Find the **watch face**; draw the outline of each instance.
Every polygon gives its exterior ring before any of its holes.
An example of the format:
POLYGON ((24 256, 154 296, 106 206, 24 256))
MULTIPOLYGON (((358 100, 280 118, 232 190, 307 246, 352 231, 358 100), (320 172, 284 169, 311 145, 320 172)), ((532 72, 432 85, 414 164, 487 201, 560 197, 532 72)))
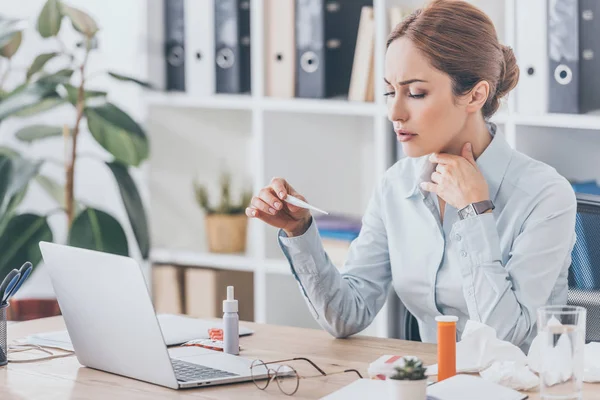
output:
POLYGON ((475 216, 477 215, 474 208, 472 204, 470 204, 462 210, 461 211, 461 215, 462 219, 464 219, 475 216))

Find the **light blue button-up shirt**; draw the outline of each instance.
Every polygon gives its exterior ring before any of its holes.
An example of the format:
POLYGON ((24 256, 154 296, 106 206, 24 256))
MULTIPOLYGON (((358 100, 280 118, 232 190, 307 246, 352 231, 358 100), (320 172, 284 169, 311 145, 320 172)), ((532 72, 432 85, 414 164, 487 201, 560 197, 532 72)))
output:
POLYGON ((360 234, 352 243, 344 267, 338 270, 329 260, 314 222, 302 236, 289 237, 280 229, 278 240, 314 316, 321 326, 336 337, 345 337, 361 331, 369 325, 384 304, 391 284, 407 309, 418 319, 421 340, 435 344, 437 337, 436 315, 458 315, 457 334, 459 339, 467 320, 471 319, 492 326, 500 339, 507 340, 527 351, 536 331, 536 309, 545 304, 566 304, 568 271, 575 239, 576 198, 570 183, 551 167, 512 149, 500 135, 496 135, 496 126, 490 123, 491 142, 476 162, 488 184, 490 197, 495 205, 493 212, 461 220, 453 206, 446 204, 443 222, 440 217, 437 196, 424 191, 418 186, 421 181, 429 181, 435 167, 427 157, 401 159, 388 169, 374 191, 364 214, 360 234))

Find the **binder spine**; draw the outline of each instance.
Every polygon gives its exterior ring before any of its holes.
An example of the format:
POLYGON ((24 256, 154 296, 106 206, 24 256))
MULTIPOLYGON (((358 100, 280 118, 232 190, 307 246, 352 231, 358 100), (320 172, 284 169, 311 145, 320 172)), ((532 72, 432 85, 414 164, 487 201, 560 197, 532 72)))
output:
POLYGON ((548 41, 549 83, 549 112, 566 113, 579 113, 579 15, 578 0, 549 0, 548 7, 548 41))
POLYGON ((323 98, 326 96, 325 89, 325 66, 326 62, 325 57, 325 29, 324 0, 297 0, 296 5, 296 30, 295 34, 296 46, 296 91, 297 97, 312 98, 323 98))
POLYGON ((240 52, 239 75, 240 73, 240 85, 239 92, 249 92, 251 89, 251 49, 250 26, 250 0, 239 0, 238 15, 239 44, 240 52))
POLYGON ((184 0, 165 0, 164 4, 165 8, 165 25, 166 29, 165 46, 166 76, 166 89, 174 91, 185 91, 185 48, 184 39, 185 35, 184 22, 184 0))
POLYGON ((580 21, 579 31, 580 35, 580 112, 583 113, 600 109, 600 1, 596 0, 580 0, 580 11, 579 15, 580 21))

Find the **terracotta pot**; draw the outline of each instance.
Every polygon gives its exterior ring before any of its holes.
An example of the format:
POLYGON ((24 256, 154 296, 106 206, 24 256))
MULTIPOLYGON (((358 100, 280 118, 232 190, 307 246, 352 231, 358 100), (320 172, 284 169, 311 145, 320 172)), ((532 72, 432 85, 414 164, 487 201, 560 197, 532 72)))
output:
POLYGON ((248 218, 245 214, 234 215, 218 214, 211 214, 206 216, 206 226, 209 248, 210 252, 221 253, 243 253, 246 249, 246 245, 248 218))
POLYGON ((426 400, 427 379, 417 380, 396 380, 387 378, 386 380, 388 388, 388 399, 393 400, 426 400))

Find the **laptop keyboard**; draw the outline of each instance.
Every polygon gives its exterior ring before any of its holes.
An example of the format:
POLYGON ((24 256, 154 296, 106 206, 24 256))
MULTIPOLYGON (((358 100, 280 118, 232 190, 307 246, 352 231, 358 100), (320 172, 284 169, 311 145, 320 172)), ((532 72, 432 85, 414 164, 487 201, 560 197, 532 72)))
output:
POLYGON ((175 359, 171 359, 177 380, 184 382, 203 380, 214 379, 238 376, 237 374, 221 370, 187 362, 175 359))

